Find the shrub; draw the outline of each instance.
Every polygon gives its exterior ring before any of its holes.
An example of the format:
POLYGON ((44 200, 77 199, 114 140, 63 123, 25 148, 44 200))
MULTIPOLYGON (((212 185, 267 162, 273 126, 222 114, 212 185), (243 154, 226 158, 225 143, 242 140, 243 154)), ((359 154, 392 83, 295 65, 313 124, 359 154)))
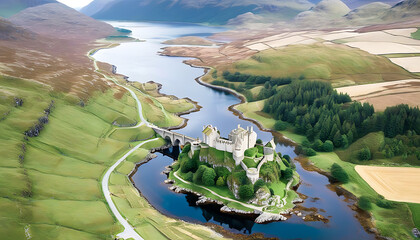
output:
POLYGON ((342 167, 336 163, 334 163, 331 168, 331 173, 333 178, 340 182, 345 183, 347 183, 349 181, 349 177, 348 175, 342 167))
POLYGON ((360 209, 365 210, 369 210, 373 207, 372 206, 371 202, 369 198, 365 196, 361 196, 358 202, 358 205, 360 209))
POLYGON ((193 174, 191 171, 189 172, 186 174, 185 173, 184 179, 187 181, 192 182, 193 180, 193 174))
POLYGON ((258 191, 258 189, 266 185, 266 183, 261 179, 260 179, 256 181, 254 185, 254 192, 258 191))
POLYGON ((267 162, 262 165, 260 171, 260 175, 265 181, 270 182, 274 182, 279 180, 281 176, 281 169, 279 164, 275 161, 271 162, 267 162))
POLYGON ((371 158, 371 153, 369 148, 367 147, 365 147, 359 151, 358 156, 359 160, 364 161, 370 160, 371 158))
POLYGON ((257 139, 256 143, 258 144, 262 144, 264 142, 260 139, 257 139))
POLYGON ((187 153, 191 150, 191 146, 192 145, 188 144, 187 145, 186 144, 182 150, 182 153, 187 153))
POLYGON ((309 148, 311 146, 310 142, 306 139, 303 140, 301 145, 306 148, 309 148))
POLYGON ((255 148, 250 148, 246 150, 245 149, 244 155, 248 157, 254 157, 257 153, 258 152, 258 148, 254 147, 255 148))
POLYGON ((200 166, 196 172, 194 173, 193 178, 193 182, 197 184, 200 184, 202 179, 203 174, 204 172, 208 167, 204 165, 200 165, 200 166))
POLYGON ((216 185, 220 187, 223 186, 225 186, 225 182, 223 177, 219 177, 216 182, 216 185))
POLYGON ((292 179, 293 175, 293 170, 291 168, 287 168, 282 172, 282 176, 284 180, 289 181, 292 179))
POLYGON ((333 143, 329 140, 326 140, 324 144, 323 145, 323 151, 328 152, 332 152, 334 148, 334 147, 333 143))
POLYGON ((285 158, 290 164, 291 160, 291 159, 289 155, 284 155, 283 158, 285 158))
POLYGON ((377 206, 382 208, 389 209, 394 208, 394 203, 390 201, 383 199, 378 199, 376 202, 376 204, 377 206))
POLYGON ((317 151, 323 151, 323 142, 319 139, 318 139, 312 144, 312 148, 317 151))
POLYGON ((198 166, 196 165, 198 164, 194 159, 186 158, 181 164, 181 171, 184 173, 186 173, 190 171, 196 171, 198 166))
POLYGON ((207 186, 213 186, 215 184, 215 180, 216 174, 213 168, 208 168, 203 172, 202 179, 202 183, 207 186))
POLYGON ((316 155, 316 151, 313 149, 311 148, 307 148, 306 147, 305 152, 307 156, 315 156, 316 155))
POLYGON ((222 178, 227 179, 230 174, 230 172, 227 168, 223 167, 216 167, 215 169, 214 167, 217 177, 224 177, 222 178))
POLYGON ((275 195, 274 194, 274 190, 271 188, 269 188, 271 196, 275 195))
POLYGON ((179 167, 180 169, 180 165, 179 162, 177 162, 173 165, 172 166, 173 171, 176 171, 174 172, 178 171, 179 167))
POLYGON ((239 195, 241 199, 246 200, 247 200, 253 197, 254 195, 254 189, 252 184, 246 184, 248 185, 244 185, 240 186, 239 191, 239 195))
POLYGON ((285 165, 286 167, 290 167, 290 163, 285 159, 283 157, 282 161, 285 165))
POLYGON ((276 121, 276 122, 274 126, 274 129, 277 131, 282 131, 287 129, 287 123, 284 122, 280 120, 276 121))

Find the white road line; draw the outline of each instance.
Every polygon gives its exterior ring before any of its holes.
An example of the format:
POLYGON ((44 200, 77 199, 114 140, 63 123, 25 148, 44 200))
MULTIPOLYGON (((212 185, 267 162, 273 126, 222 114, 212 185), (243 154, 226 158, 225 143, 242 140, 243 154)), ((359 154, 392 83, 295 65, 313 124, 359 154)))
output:
MULTIPOLYGON (((112 172, 131 154, 136 150, 145 144, 154 141, 159 138, 154 138, 141 143, 136 146, 128 152, 108 169, 104 176, 102 180, 102 190, 105 198, 112 212, 117 219, 124 228, 124 231, 116 235, 119 238, 127 239, 131 238, 137 240, 143 240, 143 239, 120 213, 112 200, 110 191, 109 190, 109 179, 112 172)), ((126 89, 136 101, 140 121, 135 127, 119 128, 120 129, 129 129, 138 128, 144 125, 151 126, 151 124, 143 117, 142 107, 141 103, 136 95, 132 90, 125 86, 121 84, 114 78, 110 77, 105 74, 100 72, 97 64, 97 60, 92 56, 91 51, 86 55, 94 62, 95 71, 103 76, 108 80, 113 82, 117 85, 126 89)))
POLYGON ((109 190, 109 179, 111 174, 116 168, 120 164, 131 154, 139 148, 145 144, 154 141, 159 138, 154 138, 156 139, 151 139, 141 143, 136 146, 127 153, 114 164, 108 170, 105 174, 102 180, 102 187, 103 193, 108 204, 111 210, 114 215, 124 228, 123 232, 118 234, 117 237, 126 239, 131 238, 138 240, 143 240, 143 239, 120 213, 112 200, 110 191, 109 190))

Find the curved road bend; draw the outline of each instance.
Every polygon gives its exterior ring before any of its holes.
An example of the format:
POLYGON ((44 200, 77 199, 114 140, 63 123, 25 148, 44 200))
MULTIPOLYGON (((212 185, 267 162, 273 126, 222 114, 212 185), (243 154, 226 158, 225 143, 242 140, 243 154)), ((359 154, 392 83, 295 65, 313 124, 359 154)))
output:
MULTIPOLYGON (((141 143, 134 147, 108 169, 104 176, 102 180, 102 190, 106 200, 112 212, 116 218, 124 228, 124 231, 116 235, 119 238, 127 239, 131 238, 137 240, 143 240, 143 239, 120 213, 112 200, 110 191, 109 190, 109 179, 112 172, 130 155, 136 150, 145 144, 154 141, 159 138, 154 138, 141 143)), ((142 106, 136 94, 132 90, 125 86, 121 84, 115 79, 99 71, 96 59, 92 57, 91 52, 88 52, 87 55, 94 63, 95 71, 114 83, 119 86, 127 90, 136 101, 137 105, 138 112, 140 120, 136 126, 132 127, 128 127, 125 129, 134 128, 138 128, 143 125, 150 126, 150 123, 144 118, 142 110, 142 106)), ((124 129, 123 127, 118 129, 124 129)))
POLYGON ((120 164, 131 154, 136 150, 146 143, 154 141, 159 138, 154 138, 156 139, 151 139, 146 141, 139 144, 133 148, 108 169, 103 178, 102 183, 102 189, 107 202, 112 212, 124 228, 124 232, 117 234, 117 237, 126 239, 131 238, 138 240, 143 240, 143 239, 120 213, 112 200, 110 191, 109 190, 109 179, 111 174, 116 168, 120 164))

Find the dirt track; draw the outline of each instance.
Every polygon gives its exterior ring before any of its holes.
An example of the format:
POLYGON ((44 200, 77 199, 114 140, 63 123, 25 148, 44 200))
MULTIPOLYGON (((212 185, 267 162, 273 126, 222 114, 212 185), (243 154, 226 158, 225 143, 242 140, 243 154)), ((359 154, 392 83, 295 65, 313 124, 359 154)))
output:
POLYGON ((420 203, 420 193, 419 189, 420 177, 420 168, 396 167, 385 167, 363 166, 360 165, 355 167, 355 169, 362 178, 379 194, 383 195, 386 199, 395 201, 404 202, 420 203))

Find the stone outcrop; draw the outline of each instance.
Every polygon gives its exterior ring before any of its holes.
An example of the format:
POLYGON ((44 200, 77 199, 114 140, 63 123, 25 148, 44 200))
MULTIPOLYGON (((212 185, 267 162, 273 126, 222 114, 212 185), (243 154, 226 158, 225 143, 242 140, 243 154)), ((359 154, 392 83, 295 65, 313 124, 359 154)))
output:
POLYGON ((205 197, 206 196, 200 196, 198 201, 196 201, 196 204, 199 205, 203 205, 214 204, 223 205, 224 203, 220 201, 205 197))
POLYGON ((264 223, 276 221, 284 221, 288 219, 282 215, 278 214, 275 214, 264 212, 255 219, 255 222, 258 223, 264 223))
POLYGON ((258 205, 263 206, 264 206, 268 205, 269 197, 270 199, 271 195, 270 191, 266 188, 262 187, 263 188, 258 189, 256 193, 255 192, 255 197, 249 201, 249 203, 258 205))
POLYGON ((228 213, 240 215, 248 215, 252 214, 259 215, 263 213, 264 212, 256 210, 252 211, 247 211, 238 209, 230 208, 226 206, 224 206, 219 210, 224 213, 228 213))
POLYGON ((235 179, 231 178, 228 178, 227 185, 230 190, 234 195, 236 199, 237 199, 241 198, 239 196, 239 183, 236 182, 235 179))

